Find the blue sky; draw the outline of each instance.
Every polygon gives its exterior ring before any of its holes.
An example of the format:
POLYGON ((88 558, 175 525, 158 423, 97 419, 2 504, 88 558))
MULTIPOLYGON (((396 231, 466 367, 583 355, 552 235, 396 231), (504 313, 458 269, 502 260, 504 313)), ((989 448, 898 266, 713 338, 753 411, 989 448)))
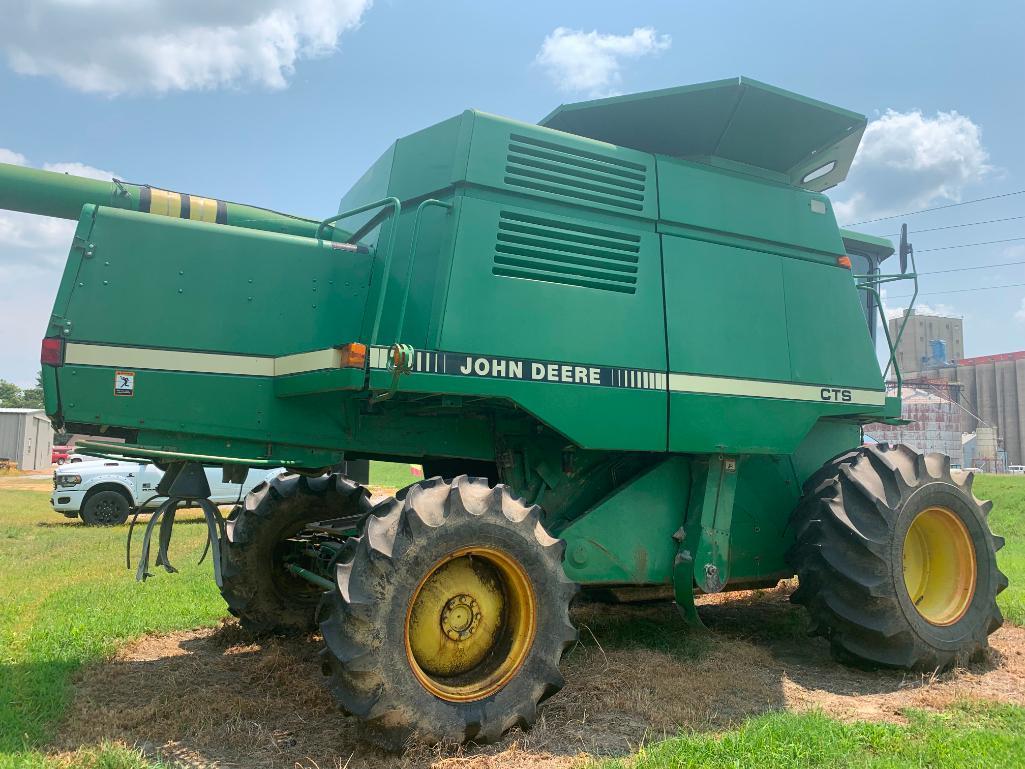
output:
MULTIPOLYGON (((864 113, 873 121, 850 179, 829 193, 842 216, 854 221, 1025 189, 1025 59, 1020 48, 1025 2, 953 3, 687 2, 417 2, 406 0, 253 0, 249 3, 147 0, 128 5, 114 0, 34 1, 0 0, 5 23, 0 32, 0 160, 116 173, 120 178, 317 216, 333 214, 340 196, 392 140, 472 106, 533 123, 561 102, 744 75, 864 113)), ((67 248, 66 225, 2 214, 0 220, 0 377, 30 385, 37 367, 38 346, 67 248)), ((968 356, 1025 348, 1025 287, 955 293, 938 292, 1025 282, 1025 264, 923 277, 921 304, 965 316, 968 356)), ((1025 219, 918 234, 914 238, 921 271, 1025 261, 1025 239, 971 248, 928 251, 952 245, 1025 237, 1025 219)), ((907 218, 913 230, 1025 215, 1025 194, 907 218)), ((898 231, 900 218, 861 227, 883 235, 898 231)), ((898 286, 889 292, 896 307, 905 291, 898 286)))

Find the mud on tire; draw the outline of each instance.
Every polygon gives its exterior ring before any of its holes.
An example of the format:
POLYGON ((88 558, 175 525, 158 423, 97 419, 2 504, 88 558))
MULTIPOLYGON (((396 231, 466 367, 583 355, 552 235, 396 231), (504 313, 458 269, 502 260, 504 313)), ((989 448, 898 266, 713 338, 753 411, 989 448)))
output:
MULTIPOLYGON (((995 554, 1003 544, 1003 538, 991 534, 986 519, 992 503, 979 500, 972 493, 973 475, 950 469, 949 457, 936 453, 921 453, 903 445, 880 444, 840 454, 806 481, 803 498, 792 518, 796 541, 786 557, 799 576, 799 586, 790 600, 806 607, 813 621, 813 633, 828 638, 835 657, 850 664, 928 670, 943 669, 978 655, 987 645, 987 637, 1004 621, 994 599, 1007 585, 1007 579, 997 568, 995 554), (905 549, 913 549, 911 527, 936 515, 964 544, 968 558, 946 558, 951 568, 971 577, 970 588, 950 589, 939 595, 952 595, 952 611, 930 615, 925 591, 913 600, 906 578, 905 549)), ((945 553, 950 547, 943 526, 936 541, 945 553)), ((969 584, 968 579, 950 580, 949 584, 969 584)))
MULTIPOLYGON (((426 742, 492 742, 513 726, 530 727, 537 718, 537 705, 564 685, 558 666, 562 654, 578 638, 567 611, 577 589, 561 569, 564 543, 549 536, 539 521, 539 510, 514 497, 508 487, 463 475, 448 481, 436 477, 408 488, 403 499, 392 498, 376 507, 367 522, 363 536, 352 541, 351 561, 337 565, 338 590, 325 593, 319 622, 325 641, 321 662, 333 693, 345 712, 358 716, 370 727, 367 736, 392 749, 413 735, 426 742), (454 606, 452 617, 477 617, 482 627, 493 619, 496 630, 489 651, 472 667, 452 668, 452 675, 423 672, 431 665, 419 654, 417 627, 432 626, 432 632, 475 631, 469 623, 445 630, 449 609, 454 606), (461 568, 480 571, 509 568, 509 574, 490 581, 446 584, 447 593, 436 580, 461 568), (518 590, 533 604, 532 637, 515 632, 528 613, 516 611, 518 590), (500 587, 501 604, 487 604, 488 585, 500 587), (515 650, 517 663, 504 678, 497 677, 515 650), (427 605, 422 626, 416 623, 422 605, 427 605), (483 619, 471 608, 479 597, 483 619)), ((448 647, 444 638, 438 636, 437 647, 448 647)))
POLYGON ((256 486, 226 524, 226 541, 222 543, 223 571, 221 592, 231 612, 245 629, 255 634, 307 632, 315 628, 315 614, 322 590, 288 573, 281 566, 281 544, 310 522, 350 516, 356 521, 366 516, 371 508, 366 489, 337 474, 314 478, 291 473, 283 473, 256 486))

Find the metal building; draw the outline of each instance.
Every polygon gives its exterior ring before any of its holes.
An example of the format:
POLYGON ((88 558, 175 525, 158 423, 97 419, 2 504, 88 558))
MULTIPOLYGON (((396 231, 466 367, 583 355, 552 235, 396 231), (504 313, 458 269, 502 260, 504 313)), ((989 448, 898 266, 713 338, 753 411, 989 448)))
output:
POLYGON ((53 429, 49 419, 42 409, 13 408, 0 408, 0 460, 12 461, 19 470, 48 470, 51 466, 51 460, 53 429))
POLYGON ((907 323, 896 352, 897 364, 907 377, 935 366, 936 347, 932 342, 942 342, 945 349, 945 362, 959 359, 964 356, 963 329, 962 318, 918 313, 913 308, 900 317, 888 319, 890 336, 894 340, 906 316, 907 323))
POLYGON ((905 388, 902 401, 902 417, 911 421, 909 425, 888 425, 876 423, 865 426, 864 431, 866 437, 882 443, 903 443, 921 451, 939 452, 950 456, 952 464, 962 465, 962 450, 961 409, 954 399, 938 392, 905 388))
POLYGON ((963 406, 962 431, 968 433, 974 433, 980 428, 995 428, 999 446, 1006 452, 1008 464, 1025 464, 1025 350, 1007 353, 956 360, 951 365, 926 372, 929 378, 961 384, 961 402, 963 406))

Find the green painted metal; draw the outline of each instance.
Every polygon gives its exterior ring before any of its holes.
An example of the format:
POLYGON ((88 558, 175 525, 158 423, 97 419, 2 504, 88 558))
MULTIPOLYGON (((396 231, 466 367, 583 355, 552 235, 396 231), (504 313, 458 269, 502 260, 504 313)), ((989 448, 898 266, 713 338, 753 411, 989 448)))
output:
POLYGON ((331 590, 336 589, 337 585, 334 581, 327 579, 293 563, 288 565, 288 571, 297 576, 324 590, 331 590))
POLYGON ((567 543, 564 565, 567 575, 575 581, 587 584, 664 584, 670 582, 678 547, 672 535, 683 524, 690 481, 689 458, 672 456, 628 483, 558 533, 567 543))
POLYGON ((742 77, 560 106, 541 121, 542 125, 659 155, 722 160, 771 172, 793 185, 819 190, 834 186, 845 178, 866 125, 864 116, 747 78, 742 77), (805 181, 806 175, 832 162, 831 171, 805 181))
POLYGON ((567 570, 582 583, 673 585, 682 611, 693 620, 694 584, 730 586, 768 583, 786 573, 787 521, 806 478, 829 457, 860 442, 860 424, 899 416, 899 401, 887 397, 853 274, 837 260, 856 246, 881 259, 893 251, 888 242, 839 229, 824 189, 845 176, 864 125, 863 117, 744 78, 565 106, 537 126, 470 110, 396 141, 341 200, 335 217, 307 220, 226 204, 227 225, 138 212, 143 188, 0 169, 0 205, 79 219, 47 333, 65 340, 65 364, 43 369, 47 410, 59 424, 126 440, 111 455, 321 469, 346 457, 435 462, 452 459, 494 463, 494 474, 544 511, 545 524, 568 542, 567 570), (352 342, 370 343, 365 368, 338 368, 336 348, 352 342), (345 219, 347 243, 322 241, 320 229, 345 219), (408 346, 398 370, 390 363, 392 342, 408 346), (117 372, 134 374, 130 390, 114 387, 117 372), (736 460, 736 473, 720 473, 725 459, 736 460), (807 174, 830 162, 831 169, 812 180, 807 174))
POLYGON ((725 586, 729 578, 730 556, 730 538, 738 471, 737 458, 720 456, 708 458, 700 510, 700 535, 697 540, 697 546, 693 561, 694 582, 706 593, 720 592, 725 586))

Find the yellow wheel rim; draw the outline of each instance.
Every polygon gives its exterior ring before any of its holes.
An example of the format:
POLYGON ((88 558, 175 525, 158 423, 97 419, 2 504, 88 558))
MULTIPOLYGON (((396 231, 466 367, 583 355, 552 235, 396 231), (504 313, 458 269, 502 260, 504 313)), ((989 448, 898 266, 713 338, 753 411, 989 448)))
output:
POLYGON ((905 537, 903 552, 903 571, 906 588, 914 606, 921 616, 932 624, 939 626, 949 625, 959 620, 967 610, 974 596, 976 581, 976 564, 975 549, 965 524, 951 511, 942 507, 930 507, 917 514, 905 537))
POLYGON ((411 599, 406 617, 405 638, 407 658, 416 677, 429 692, 444 700, 462 702, 482 699, 498 691, 513 678, 525 660, 533 641, 536 628, 536 598, 527 573, 519 562, 499 550, 485 547, 467 547, 454 552, 435 564, 421 581, 411 599))

